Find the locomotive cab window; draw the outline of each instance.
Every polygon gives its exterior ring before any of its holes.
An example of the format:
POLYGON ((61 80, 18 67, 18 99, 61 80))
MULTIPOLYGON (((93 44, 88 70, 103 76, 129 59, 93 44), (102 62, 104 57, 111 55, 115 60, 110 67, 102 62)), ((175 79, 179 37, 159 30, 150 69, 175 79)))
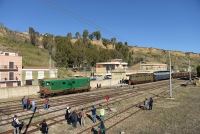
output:
POLYGON ((50 82, 47 82, 46 85, 49 86, 50 84, 50 82))

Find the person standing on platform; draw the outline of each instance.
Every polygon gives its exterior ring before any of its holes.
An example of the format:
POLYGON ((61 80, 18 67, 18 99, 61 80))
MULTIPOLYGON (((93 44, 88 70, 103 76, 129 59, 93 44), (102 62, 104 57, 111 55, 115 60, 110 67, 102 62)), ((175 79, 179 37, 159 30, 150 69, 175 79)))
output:
POLYGON ((93 123, 96 123, 96 109, 93 105, 91 111, 92 111, 93 123))
POLYGON ((32 103, 32 109, 33 113, 34 113, 36 109, 35 108, 35 100, 33 98, 32 103))
POLYGON ((22 98, 23 111, 25 109, 27 109, 27 100, 25 96, 22 98))
POLYGON ((28 96, 27 101, 27 110, 31 109, 30 108, 30 100, 28 96))
POLYGON ((100 118, 103 123, 104 121, 104 119, 105 111, 103 107, 103 105, 100 110, 100 118))
POLYGON ((150 97, 149 106, 149 110, 152 110, 153 103, 153 99, 151 98, 150 97))
POLYGON ((48 110, 49 106, 49 99, 47 97, 45 100, 44 110, 48 110))
POLYGON ((42 134, 47 134, 48 132, 48 127, 46 123, 46 122, 45 118, 42 123, 39 124, 41 127, 42 134))
POLYGON ((19 134, 19 121, 17 117, 17 115, 15 115, 13 120, 14 124, 13 122, 12 124, 14 128, 14 134, 19 134))

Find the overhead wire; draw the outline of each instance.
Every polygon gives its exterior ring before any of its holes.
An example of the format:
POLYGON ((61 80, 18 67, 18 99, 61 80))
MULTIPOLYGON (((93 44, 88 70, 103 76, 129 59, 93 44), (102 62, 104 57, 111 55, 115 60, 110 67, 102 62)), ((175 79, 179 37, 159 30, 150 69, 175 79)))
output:
POLYGON ((83 22, 89 25, 94 28, 98 29, 98 30, 108 34, 109 35, 116 37, 119 37, 117 38, 121 40, 118 41, 124 41, 130 43, 130 45, 138 45, 134 43, 130 41, 129 41, 126 39, 112 32, 111 32, 108 30, 100 26, 99 26, 96 24, 90 21, 89 21, 82 17, 64 8, 57 4, 52 2, 53 1, 47 0, 38 0, 49 6, 68 15, 72 17, 77 19, 78 20, 83 22))

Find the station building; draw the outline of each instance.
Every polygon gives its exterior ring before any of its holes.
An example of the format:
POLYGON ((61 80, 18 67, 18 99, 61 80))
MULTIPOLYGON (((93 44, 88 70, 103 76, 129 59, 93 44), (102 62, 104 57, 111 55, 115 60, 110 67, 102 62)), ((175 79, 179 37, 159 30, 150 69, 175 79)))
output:
POLYGON ((124 77, 125 79, 126 75, 126 70, 128 67, 127 68, 128 63, 122 61, 122 59, 113 59, 108 62, 102 62, 96 63, 96 67, 95 70, 96 68, 95 75, 98 76, 102 76, 104 78, 107 76, 109 78, 115 79, 118 78, 122 79, 124 77))
POLYGON ((167 64, 158 63, 152 62, 147 62, 143 61, 137 64, 132 67, 134 70, 143 70, 144 72, 144 70, 152 72, 159 71, 167 71, 167 64))

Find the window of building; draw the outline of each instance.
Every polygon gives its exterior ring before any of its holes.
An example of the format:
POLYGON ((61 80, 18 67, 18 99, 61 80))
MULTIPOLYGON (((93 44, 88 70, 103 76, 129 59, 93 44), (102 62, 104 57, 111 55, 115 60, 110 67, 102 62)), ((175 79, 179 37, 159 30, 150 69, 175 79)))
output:
POLYGON ((14 72, 9 72, 9 80, 14 80, 14 72))
POLYGON ((32 79, 32 71, 26 71, 26 79, 32 79))
POLYGON ((50 73, 50 78, 55 78, 55 71, 51 70, 50 73))
POLYGON ((6 82, 6 87, 13 87, 13 82, 6 82))
POLYGON ((5 53, 5 56, 9 56, 9 53, 5 53))
POLYGON ((32 80, 26 80, 26 85, 32 85, 32 80))
POLYGON ((44 71, 38 71, 38 79, 43 79, 44 77, 44 71))
POLYGON ((9 68, 12 69, 14 68, 14 62, 9 62, 9 68))
POLYGON ((21 86, 21 81, 18 81, 17 84, 19 86, 21 86))

